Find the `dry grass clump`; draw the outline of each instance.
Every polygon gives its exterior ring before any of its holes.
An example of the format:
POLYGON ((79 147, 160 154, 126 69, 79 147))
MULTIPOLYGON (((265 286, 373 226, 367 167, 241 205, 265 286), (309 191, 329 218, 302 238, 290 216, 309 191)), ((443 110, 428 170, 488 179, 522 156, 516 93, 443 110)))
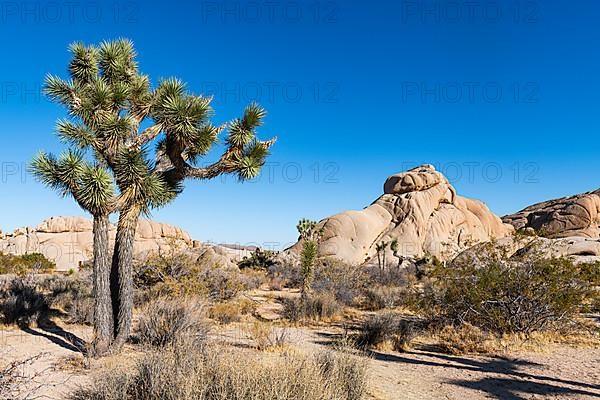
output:
POLYGON ((494 340, 494 336, 476 327, 467 323, 457 327, 449 325, 445 327, 436 335, 437 339, 437 344, 443 352, 455 355, 479 353, 484 354, 492 353, 498 350, 497 344, 494 340))
POLYGON ((389 312, 384 314, 377 314, 370 317, 362 323, 358 333, 351 338, 354 345, 360 348, 374 348, 382 350, 389 350, 406 351, 410 346, 411 342, 418 334, 424 330, 423 322, 398 315, 394 313, 389 312))
POLYGON ((251 300, 241 298, 243 299, 233 300, 227 302, 217 303, 211 306, 209 310, 209 317, 218 322, 225 325, 235 322, 239 322, 242 318, 242 316, 250 314, 255 310, 256 304, 251 300))
POLYGON ((315 355, 280 355, 266 362, 242 353, 220 348, 198 351, 186 346, 180 346, 172 349, 149 353, 138 362, 133 371, 110 371, 94 380, 88 387, 78 390, 71 396, 71 400, 163 400, 167 399, 188 400, 273 400, 358 400, 364 397, 366 385, 366 360, 350 355, 335 353, 322 353, 315 355))
POLYGON ((253 343, 257 349, 262 351, 269 350, 281 350, 287 346, 289 339, 289 332, 284 328, 278 328, 267 322, 255 321, 245 328, 246 335, 253 343))
POLYGON ((329 293, 312 293, 302 298, 292 299, 284 299, 284 306, 283 315, 292 322, 298 322, 306 320, 317 321, 329 321, 342 314, 343 310, 343 305, 338 302, 333 294, 329 293))
POLYGON ((147 304, 141 312, 136 330, 137 336, 141 343, 159 347, 163 347, 180 343, 182 341, 190 339, 197 343, 201 343, 205 342, 209 331, 209 327, 204 318, 205 305, 194 299, 158 299, 147 304))

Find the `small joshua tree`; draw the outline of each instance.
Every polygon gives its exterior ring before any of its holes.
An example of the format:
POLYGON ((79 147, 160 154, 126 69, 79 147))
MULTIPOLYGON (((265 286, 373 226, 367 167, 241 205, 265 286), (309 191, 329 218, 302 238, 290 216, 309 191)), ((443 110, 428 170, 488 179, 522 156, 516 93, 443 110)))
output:
POLYGON ((403 256, 399 255, 399 244, 397 239, 393 239, 390 243, 390 248, 392 251, 394 256, 398 258, 398 262, 397 267, 399 271, 402 261, 402 257, 403 256))
POLYGON ((323 232, 323 228, 317 229, 317 222, 306 219, 303 219, 298 222, 297 228, 302 241, 301 259, 302 285, 301 292, 304 299, 311 290, 314 274, 315 266, 318 254, 318 242, 323 232))
POLYGON ((384 270, 386 266, 386 254, 385 252, 389 244, 389 242, 381 241, 380 243, 376 244, 376 253, 377 251, 378 264, 380 271, 384 270))

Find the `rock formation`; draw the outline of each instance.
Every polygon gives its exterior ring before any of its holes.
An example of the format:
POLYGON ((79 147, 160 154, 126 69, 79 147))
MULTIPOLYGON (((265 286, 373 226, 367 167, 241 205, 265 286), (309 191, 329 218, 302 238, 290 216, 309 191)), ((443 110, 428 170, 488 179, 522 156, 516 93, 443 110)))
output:
MULTIPOLYGON (((429 253, 443 260, 450 259, 459 252, 477 243, 506 236, 514 230, 512 226, 504 223, 481 202, 459 196, 444 176, 429 165, 424 165, 406 172, 390 176, 384 184, 384 194, 368 207, 360 211, 346 211, 328 218, 320 222, 319 226, 323 228, 323 234, 319 249, 321 256, 331 256, 350 264, 360 264, 374 259, 377 244, 397 240, 398 244, 397 256, 416 258, 429 253)), ((386 255, 389 261, 395 256, 389 246, 386 255)), ((299 244, 292 247, 292 251, 298 251, 299 244)))
MULTIPOLYGON (((72 268, 76 269, 80 263, 91 258, 93 248, 92 221, 82 217, 51 217, 34 228, 29 227, 16 229, 13 233, 0 235, 0 252, 13 254, 40 253, 55 262, 59 271, 65 271, 72 268)), ((134 251, 138 260, 153 253, 180 251, 188 252, 192 255, 207 262, 217 263, 225 267, 235 267, 235 261, 242 256, 240 252, 198 242, 192 240, 188 233, 177 227, 148 220, 140 220, 137 231, 134 251)), ((111 225, 109 236, 112 244, 116 234, 116 227, 111 225)))
POLYGON ((600 238, 600 190, 543 202, 532 205, 515 214, 503 217, 504 222, 512 224, 517 229, 525 229, 530 228, 537 234, 544 237, 552 238, 575 237, 600 238))

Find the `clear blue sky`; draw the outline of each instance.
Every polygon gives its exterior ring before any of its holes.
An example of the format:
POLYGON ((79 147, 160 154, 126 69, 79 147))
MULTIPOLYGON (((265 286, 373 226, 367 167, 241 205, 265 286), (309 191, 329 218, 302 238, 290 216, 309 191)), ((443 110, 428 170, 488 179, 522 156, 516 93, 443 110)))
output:
POLYGON ((60 152, 61 146, 52 133, 55 121, 66 112, 37 94, 46 73, 65 74, 68 43, 80 40, 89 43, 120 37, 132 38, 138 50, 141 70, 156 80, 174 75, 188 82, 191 90, 215 95, 216 123, 237 117, 248 102, 255 98, 270 111, 261 137, 279 136, 268 169, 258 181, 239 184, 232 178, 210 182, 188 182, 185 192, 174 204, 153 213, 153 218, 182 226, 198 239, 219 242, 287 244, 296 238, 295 224, 300 217, 318 219, 346 209, 360 209, 381 195, 384 178, 417 163, 430 162, 448 174, 460 194, 484 200, 500 216, 541 200, 600 188, 599 141, 600 2, 594 1, 505 1, 470 3, 442 1, 293 1, 85 2, 2 2, 0 11, 1 79, 0 120, 4 143, 0 148, 1 169, 0 226, 5 232, 19 226, 34 225, 50 215, 84 215, 70 199, 61 199, 24 174, 23 167, 39 149, 60 152))

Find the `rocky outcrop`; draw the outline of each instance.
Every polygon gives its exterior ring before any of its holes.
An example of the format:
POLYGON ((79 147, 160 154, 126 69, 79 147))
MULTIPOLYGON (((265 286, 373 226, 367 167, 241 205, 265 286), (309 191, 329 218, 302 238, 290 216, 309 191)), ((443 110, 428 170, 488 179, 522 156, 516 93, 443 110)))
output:
MULTIPOLYGON (((328 218, 320 222, 323 234, 319 249, 320 255, 334 257, 350 264, 361 264, 374 258, 377 244, 394 240, 398 242, 397 256, 414 258, 429 254, 444 260, 451 258, 461 251, 477 243, 506 236, 514 230, 512 226, 504 223, 481 202, 459 196, 445 177, 430 165, 424 165, 406 172, 390 176, 384 184, 384 194, 368 207, 360 211, 346 211, 328 218)), ((387 248, 387 259, 391 260, 395 256, 390 248, 387 248)), ((291 248, 293 252, 299 249, 298 244, 291 248)))
MULTIPOLYGON (((0 235, 0 252, 15 254, 40 253, 55 262, 59 271, 65 271, 72 268, 76 269, 80 263, 90 259, 93 251, 92 221, 82 217, 53 217, 44 221, 35 228, 29 227, 16 229, 13 233, 0 235)), ((234 267, 239 253, 228 249, 223 249, 219 246, 203 244, 192 240, 188 233, 176 226, 141 219, 138 225, 134 249, 136 258, 141 259, 155 253, 166 253, 176 251, 190 252, 193 256, 210 263, 218 264, 225 267, 234 267)), ((111 225, 109 236, 112 244, 116 234, 116 227, 111 225)))
POLYGON ((511 224, 517 229, 531 229, 538 235, 550 238, 579 237, 600 238, 600 190, 543 202, 532 205, 514 214, 503 217, 503 221, 511 224))

